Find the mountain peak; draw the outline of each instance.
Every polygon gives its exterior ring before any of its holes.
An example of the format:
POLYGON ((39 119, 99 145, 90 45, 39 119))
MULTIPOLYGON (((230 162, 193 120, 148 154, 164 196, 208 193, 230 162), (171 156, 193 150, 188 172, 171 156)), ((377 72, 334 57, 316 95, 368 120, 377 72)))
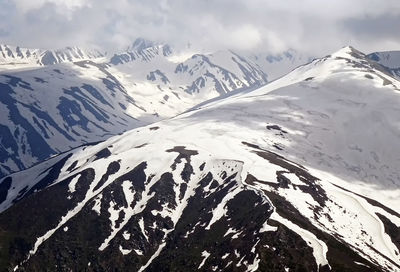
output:
POLYGON ((141 60, 147 62, 158 56, 162 56, 166 57, 172 54, 172 50, 170 46, 166 44, 159 43, 141 38, 139 38, 134 41, 132 45, 128 47, 126 52, 116 54, 110 59, 110 63, 116 65, 137 60, 141 60))
POLYGON ((154 41, 152 41, 142 38, 137 38, 132 44, 132 45, 128 47, 127 51, 140 51, 138 52, 145 50, 145 49, 153 47, 157 45, 154 41))
POLYGON ((349 45, 342 48, 333 54, 331 55, 335 57, 354 58, 365 58, 365 54, 360 51, 349 45))

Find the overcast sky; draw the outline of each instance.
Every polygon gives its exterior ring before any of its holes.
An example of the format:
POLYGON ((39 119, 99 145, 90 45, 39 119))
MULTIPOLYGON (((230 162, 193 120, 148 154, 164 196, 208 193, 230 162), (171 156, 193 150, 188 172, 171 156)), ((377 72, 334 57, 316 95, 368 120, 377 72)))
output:
POLYGON ((18 45, 26 47, 57 48, 72 45, 103 48, 109 51, 125 48, 137 37, 141 37, 162 42, 167 42, 180 49, 190 43, 194 47, 207 50, 226 49, 277 52, 290 48, 315 54, 327 54, 346 45, 351 45, 367 53, 371 51, 400 49, 400 0, 179 0, 18 0, 0 0, 0 43, 18 45))

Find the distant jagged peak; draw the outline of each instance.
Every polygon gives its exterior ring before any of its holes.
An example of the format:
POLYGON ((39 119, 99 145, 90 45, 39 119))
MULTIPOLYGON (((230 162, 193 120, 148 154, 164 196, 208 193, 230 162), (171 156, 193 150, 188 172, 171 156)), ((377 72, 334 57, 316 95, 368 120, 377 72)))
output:
POLYGON ((86 49, 76 46, 70 46, 59 49, 50 49, 28 48, 17 46, 2 44, 0 44, 0 63, 7 69, 17 68, 21 65, 36 66, 49 65, 66 62, 70 62, 90 59, 91 60, 105 57, 106 54, 94 49, 86 49))
POLYGON ((140 52, 157 49, 161 49, 164 55, 166 56, 171 54, 172 53, 172 49, 171 48, 168 44, 154 41, 143 38, 138 38, 127 48, 126 52, 140 52))
POLYGON ((153 41, 143 38, 137 38, 129 47, 128 45, 127 51, 142 51, 145 49, 153 47, 160 44, 153 41))
POLYGON ((94 58, 103 57, 107 54, 96 49, 89 49, 81 47, 75 46, 68 46, 60 49, 52 50, 50 51, 54 51, 56 53, 70 53, 75 54, 78 58, 79 56, 83 57, 86 56, 94 58))
POLYGON ((43 53, 48 51, 58 53, 67 53, 67 52, 76 54, 81 55, 89 55, 97 57, 101 57, 105 55, 105 53, 98 51, 100 50, 86 48, 77 46, 67 46, 62 48, 54 49, 32 48, 24 47, 6 44, 0 44, 0 51, 10 50, 15 52, 22 51, 38 52, 43 53))
POLYGON ((24 48, 19 46, 15 46, 6 44, 0 44, 0 60, 11 59, 16 59, 20 58, 20 59, 32 57, 40 55, 40 53, 44 50, 28 48, 24 48))
POLYGON ((163 57, 167 57, 173 54, 172 48, 167 44, 160 43, 144 39, 145 38, 137 38, 130 47, 129 45, 125 52, 123 52, 114 54, 110 59, 110 63, 115 65, 132 62, 132 61, 138 61, 136 60, 148 62, 155 58, 159 56, 163 57))

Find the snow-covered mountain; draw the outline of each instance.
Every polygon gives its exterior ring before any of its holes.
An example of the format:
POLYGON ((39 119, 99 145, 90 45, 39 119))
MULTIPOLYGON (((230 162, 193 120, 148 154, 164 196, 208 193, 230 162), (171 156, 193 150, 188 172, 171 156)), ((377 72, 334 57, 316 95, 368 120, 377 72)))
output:
POLYGON ((399 163, 400 83, 377 64, 355 49, 347 47, 327 57, 316 60, 265 86, 252 91, 239 92, 227 98, 212 101, 173 118, 130 131, 93 146, 85 146, 60 155, 26 170, 6 177, 0 183, 0 269, 19 271, 44 270, 104 271, 112 269, 122 271, 281 271, 400 271, 400 192, 399 163))
POLYGON ((368 55, 369 58, 377 62, 388 69, 393 75, 400 79, 400 51, 386 51, 384 52, 376 52, 368 55))
POLYGON ((114 56, 110 58, 110 63, 116 65, 134 61, 138 61, 149 62, 155 58, 159 57, 163 58, 168 56, 172 54, 172 50, 169 45, 157 43, 140 38, 137 38, 131 46, 128 46, 127 51, 122 53, 114 54, 114 56))
MULTIPOLYGON (((170 59, 172 53, 164 54, 166 46, 154 45, 138 39, 130 49, 130 53, 144 58, 130 59, 128 63, 113 63, 113 59, 93 59, 87 55, 82 56, 85 60, 40 66, 43 62, 43 57, 38 63, 38 67, 28 68, 13 63, 13 69, 0 71, 0 105, 2 114, 0 118, 1 137, 0 142, 0 176, 24 169, 51 156, 86 143, 99 141, 133 128, 179 114, 201 102, 238 89, 259 87, 267 82, 267 76, 258 67, 240 56, 228 51, 207 55, 196 55, 183 62, 176 62, 176 58, 170 59)), ((24 57, 29 52, 22 49, 24 57)), ((38 60, 39 52, 33 60, 38 60)))
POLYGON ((99 141, 124 131, 147 123, 137 120, 145 111, 135 101, 118 79, 109 73, 104 66, 89 62, 54 65, 31 70, 0 72, 0 102, 2 115, 0 121, 1 134, 0 157, 0 171, 2 175, 23 169, 30 166, 51 156, 89 142, 99 141))
POLYGON ((116 62, 116 56, 111 57, 111 63, 115 69, 126 74, 131 74, 131 80, 138 83, 144 82, 148 83, 149 81, 163 89, 167 88, 190 94, 199 102, 221 95, 240 88, 246 88, 264 85, 267 81, 267 74, 256 65, 249 60, 231 51, 220 51, 210 54, 196 54, 182 61, 177 62, 173 55, 165 54, 165 46, 156 45, 152 47, 119 55, 116 62))
POLYGON ((105 57, 105 54, 95 50, 87 50, 77 47, 67 47, 63 49, 53 50, 31 49, 8 45, 0 44, 0 71, 4 70, 26 68, 34 67, 38 66, 51 65, 59 63, 70 62, 85 60, 96 60, 105 57))

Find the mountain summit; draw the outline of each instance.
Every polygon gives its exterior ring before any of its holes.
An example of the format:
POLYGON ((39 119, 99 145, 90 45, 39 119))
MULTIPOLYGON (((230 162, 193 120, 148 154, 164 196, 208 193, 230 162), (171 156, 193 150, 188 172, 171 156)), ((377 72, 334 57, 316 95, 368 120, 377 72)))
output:
POLYGON ((127 51, 142 51, 149 48, 153 47, 157 45, 159 45, 152 41, 141 38, 137 38, 132 44, 132 45, 127 48, 127 51))

